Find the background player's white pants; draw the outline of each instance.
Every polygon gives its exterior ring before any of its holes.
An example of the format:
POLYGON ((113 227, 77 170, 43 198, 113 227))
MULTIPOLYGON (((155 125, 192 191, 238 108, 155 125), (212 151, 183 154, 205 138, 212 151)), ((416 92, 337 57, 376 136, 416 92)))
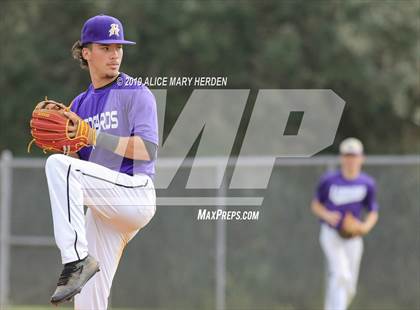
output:
POLYGON ((356 292, 360 263, 363 251, 363 241, 361 237, 357 237, 349 239, 345 239, 341 238, 336 230, 325 224, 321 224, 320 243, 326 258, 327 268, 327 284, 325 300, 325 310, 342 310, 347 309, 356 292))
POLYGON ((63 264, 82 259, 89 254, 99 261, 101 271, 92 278, 75 298, 75 309, 82 310, 103 310, 107 309, 111 284, 124 248, 134 235, 152 219, 156 210, 156 198, 153 182, 147 175, 141 174, 133 176, 117 172, 97 164, 73 158, 65 155, 57 154, 49 156, 46 165, 46 172, 50 196, 54 227, 55 240, 60 250, 63 264), (84 205, 89 207, 85 216, 84 212, 84 205))

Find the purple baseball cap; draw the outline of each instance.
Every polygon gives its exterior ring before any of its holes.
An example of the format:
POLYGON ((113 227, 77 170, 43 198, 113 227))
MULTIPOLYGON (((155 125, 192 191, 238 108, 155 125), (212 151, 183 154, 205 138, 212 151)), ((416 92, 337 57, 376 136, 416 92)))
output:
POLYGON ((114 17, 101 14, 93 17, 87 20, 84 25, 81 32, 81 41, 82 45, 89 43, 110 44, 129 44, 131 45, 136 44, 135 42, 124 40, 124 33, 122 24, 119 20, 114 17))

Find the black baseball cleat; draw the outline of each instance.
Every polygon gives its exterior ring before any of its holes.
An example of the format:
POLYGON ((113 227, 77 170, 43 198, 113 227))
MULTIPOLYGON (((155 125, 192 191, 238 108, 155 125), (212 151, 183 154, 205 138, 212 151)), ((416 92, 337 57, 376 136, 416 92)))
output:
POLYGON ((89 255, 82 260, 65 264, 62 272, 58 281, 56 290, 52 296, 50 302, 55 305, 72 300, 74 296, 81 292, 84 285, 100 270, 98 262, 92 257, 89 255))

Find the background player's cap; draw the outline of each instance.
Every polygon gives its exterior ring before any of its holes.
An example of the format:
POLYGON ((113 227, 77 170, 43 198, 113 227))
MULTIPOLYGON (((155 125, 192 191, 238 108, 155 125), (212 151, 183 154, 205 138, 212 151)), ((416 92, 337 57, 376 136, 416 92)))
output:
POLYGON ((81 41, 82 45, 89 43, 114 44, 136 44, 135 42, 124 40, 124 33, 122 24, 119 20, 114 17, 105 15, 97 15, 87 20, 84 25, 81 32, 81 41))
POLYGON ((355 155, 362 155, 363 153, 363 145, 361 141, 355 138, 347 138, 340 143, 340 147, 339 148, 340 154, 345 155, 350 155, 348 154, 355 155))

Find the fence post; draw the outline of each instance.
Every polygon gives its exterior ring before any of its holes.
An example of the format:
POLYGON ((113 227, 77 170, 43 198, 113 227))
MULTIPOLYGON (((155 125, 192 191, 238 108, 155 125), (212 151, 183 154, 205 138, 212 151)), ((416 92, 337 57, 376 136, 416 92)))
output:
POLYGON ((2 152, 0 164, 1 197, 0 210, 0 309, 6 309, 8 305, 9 289, 9 279, 10 246, 10 219, 11 197, 12 170, 11 172, 12 155, 11 151, 7 150, 2 152))
MULTIPOLYGON (((216 310, 225 310, 226 296, 226 220, 221 219, 217 219, 216 226, 216 245, 215 243, 216 250, 215 273, 216 283, 215 292, 216 310)), ((218 207, 225 211, 226 205, 225 207, 226 186, 224 182, 218 192, 218 207)), ((225 169, 216 164, 217 174, 218 177, 223 177, 225 169)))

